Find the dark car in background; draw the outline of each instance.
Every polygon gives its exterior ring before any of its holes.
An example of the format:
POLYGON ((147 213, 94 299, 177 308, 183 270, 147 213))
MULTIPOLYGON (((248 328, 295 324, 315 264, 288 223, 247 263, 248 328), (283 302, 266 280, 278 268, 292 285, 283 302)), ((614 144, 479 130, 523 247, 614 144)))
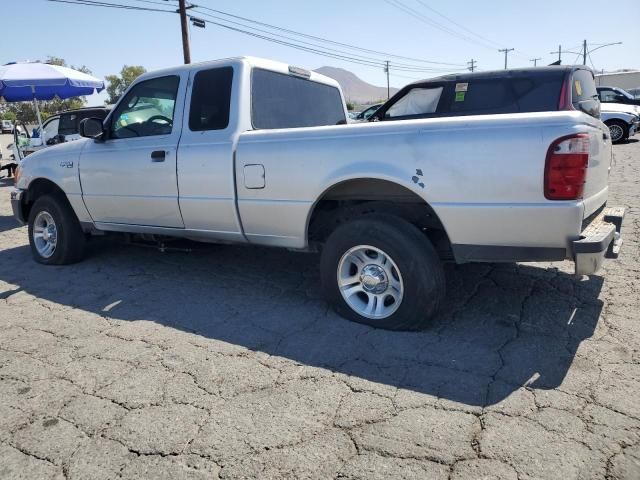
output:
POLYGON ((543 67, 457 74, 453 74, 417 82, 405 86, 375 112, 368 121, 384 121, 455 116, 540 112, 564 110, 580 110, 594 117, 600 117, 600 106, 592 70, 583 66, 550 66, 543 67))
POLYGON ((366 121, 384 104, 380 103, 379 104, 375 104, 368 107, 356 115, 354 118, 357 121, 366 121))
POLYGON ((86 118, 96 118, 105 119, 111 108, 110 106, 98 106, 96 107, 87 107, 65 111, 47 118, 43 123, 42 128, 34 128, 31 133, 24 123, 17 123, 14 133, 14 142, 7 147, 12 150, 14 159, 19 161, 29 154, 47 147, 61 143, 80 139, 79 130, 80 121, 86 118))
POLYGON ((636 98, 635 96, 628 92, 620 88, 604 86, 605 87, 597 87, 597 90, 599 98, 602 103, 619 103, 633 105, 640 105, 640 98, 636 98))

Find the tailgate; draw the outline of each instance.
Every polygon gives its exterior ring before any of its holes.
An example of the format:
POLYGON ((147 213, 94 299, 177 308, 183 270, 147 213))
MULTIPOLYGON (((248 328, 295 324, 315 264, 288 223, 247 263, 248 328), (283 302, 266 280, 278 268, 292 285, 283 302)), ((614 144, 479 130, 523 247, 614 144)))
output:
POLYGON ((612 145, 608 129, 604 124, 600 125, 595 123, 590 125, 589 131, 590 139, 590 150, 587 174, 583 194, 585 208, 584 213, 584 218, 588 217, 605 203, 607 199, 609 174, 612 156, 612 145))

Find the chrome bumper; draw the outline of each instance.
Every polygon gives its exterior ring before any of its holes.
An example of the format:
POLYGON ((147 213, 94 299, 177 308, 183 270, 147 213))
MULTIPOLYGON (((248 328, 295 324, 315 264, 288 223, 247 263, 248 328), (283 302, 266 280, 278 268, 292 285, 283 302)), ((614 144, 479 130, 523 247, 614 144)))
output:
POLYGON ((589 275, 597 272, 603 263, 604 258, 617 258, 623 242, 621 235, 621 228, 625 213, 625 207, 607 207, 591 221, 581 234, 581 238, 572 242, 572 249, 575 265, 575 274, 580 275, 589 275))
POLYGON ((25 218, 24 218, 22 206, 22 202, 23 196, 25 192, 22 190, 14 188, 10 193, 10 197, 13 214, 17 221, 23 224, 27 223, 25 218))

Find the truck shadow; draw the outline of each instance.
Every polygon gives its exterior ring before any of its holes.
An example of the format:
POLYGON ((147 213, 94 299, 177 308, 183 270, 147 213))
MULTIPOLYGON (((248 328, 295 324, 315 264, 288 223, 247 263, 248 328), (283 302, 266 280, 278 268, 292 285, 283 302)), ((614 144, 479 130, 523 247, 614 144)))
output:
POLYGON ((20 224, 15 219, 13 216, 6 216, 0 215, 0 233, 5 231, 12 230, 12 229, 20 227, 20 224))
POLYGON ((536 389, 551 389, 561 385, 582 341, 593 336, 603 305, 598 298, 603 281, 599 276, 581 280, 560 271, 530 266, 482 264, 447 267, 448 296, 443 309, 430 328, 422 332, 388 332, 349 322, 332 313, 320 297, 317 256, 271 249, 222 246, 197 246, 193 253, 164 253, 103 240, 93 243, 89 257, 80 264, 64 267, 45 267, 32 262, 27 246, 0 251, 0 280, 12 285, 8 290, 23 291, 45 300, 126 321, 147 320, 216 340, 282 357, 304 365, 325 368, 354 378, 405 389, 472 406, 496 404, 524 385, 536 389))

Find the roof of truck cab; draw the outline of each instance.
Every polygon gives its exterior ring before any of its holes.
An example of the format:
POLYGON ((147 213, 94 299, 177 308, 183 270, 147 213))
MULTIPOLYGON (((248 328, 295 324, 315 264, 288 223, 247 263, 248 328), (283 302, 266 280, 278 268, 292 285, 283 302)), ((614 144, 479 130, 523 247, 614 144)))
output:
POLYGON ((237 65, 241 64, 248 65, 253 68, 260 68, 285 74, 296 76, 288 68, 293 67, 309 72, 309 79, 312 81, 332 86, 340 89, 339 83, 335 80, 329 77, 297 65, 293 65, 281 62, 258 57, 246 56, 241 56, 200 62, 161 69, 144 73, 138 78, 156 77, 161 74, 174 74, 181 71, 188 70, 200 69, 208 67, 212 68, 217 67, 237 65))
POLYGON ((435 82, 470 81, 474 80, 498 78, 528 76, 547 76, 550 74, 557 73, 559 74, 577 70, 587 70, 592 71, 589 67, 578 65, 561 65, 557 66, 534 67, 514 69, 473 72, 450 74, 413 82, 409 85, 414 85, 435 82))

